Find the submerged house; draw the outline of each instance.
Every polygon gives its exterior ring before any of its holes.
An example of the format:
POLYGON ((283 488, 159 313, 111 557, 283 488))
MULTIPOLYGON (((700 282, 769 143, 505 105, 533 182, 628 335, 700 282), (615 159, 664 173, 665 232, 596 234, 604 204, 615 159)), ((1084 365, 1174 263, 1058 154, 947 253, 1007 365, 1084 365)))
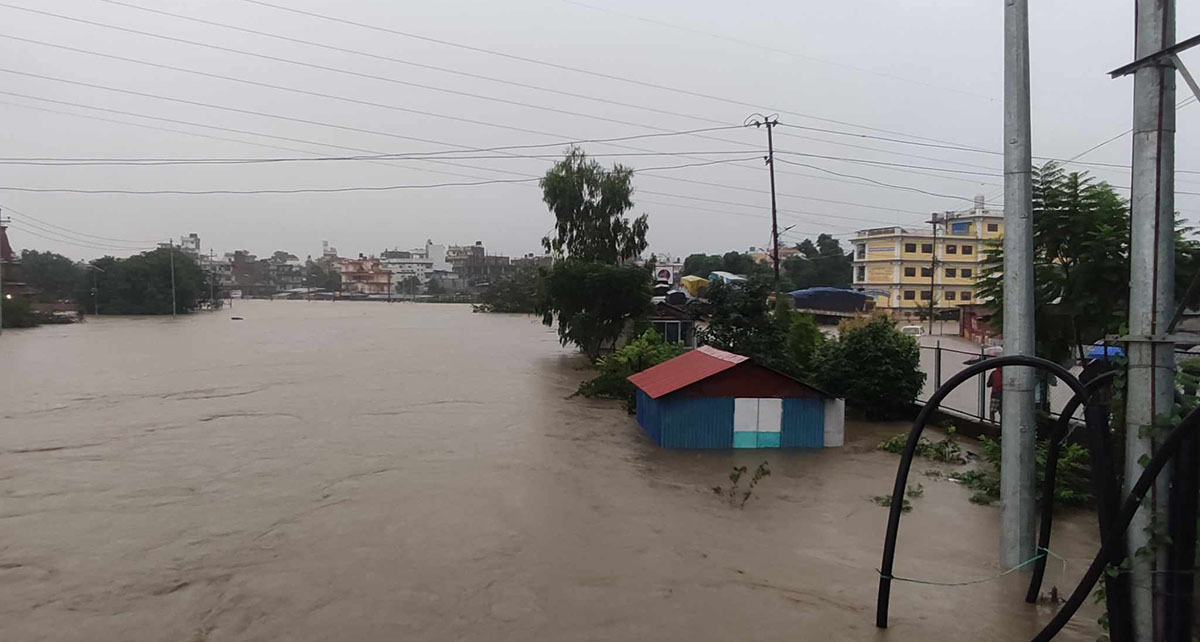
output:
POLYGON ((637 422, 658 446, 670 448, 715 449, 744 448, 823 448, 843 445, 844 401, 799 380, 756 363, 747 357, 705 346, 628 377, 637 389, 637 422))

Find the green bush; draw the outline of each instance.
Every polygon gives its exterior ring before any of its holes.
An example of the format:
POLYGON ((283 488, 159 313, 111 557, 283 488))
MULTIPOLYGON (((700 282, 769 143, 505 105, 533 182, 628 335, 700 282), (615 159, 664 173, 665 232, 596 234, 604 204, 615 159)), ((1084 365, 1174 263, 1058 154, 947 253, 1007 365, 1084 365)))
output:
POLYGON ((38 321, 31 309, 29 301, 23 297, 18 296, 11 299, 0 299, 0 311, 4 328, 19 328, 32 327, 38 325, 38 321))
MULTIPOLYGON (((1088 506, 1093 500, 1089 453, 1082 445, 1072 443, 1063 445, 1057 464, 1054 501, 1056 505, 1077 506, 1088 506)), ((969 499, 976 503, 987 504, 1000 499, 1000 483, 1001 453, 999 441, 982 436, 981 441, 984 468, 954 474, 950 477, 976 493, 969 499)), ((1036 474, 1036 492, 1038 501, 1042 501, 1042 491, 1049 440, 1039 440, 1035 452, 1036 474)))
MULTIPOLYGON (((952 426, 947 429, 947 435, 944 439, 934 442, 924 436, 920 437, 915 452, 915 456, 928 458, 938 462, 960 464, 965 463, 960 445, 955 435, 956 429, 952 426)), ((908 433, 901 433, 879 443, 876 449, 899 455, 903 450, 908 438, 908 433)))
POLYGON ((654 330, 648 330, 612 354, 601 358, 597 361, 598 376, 581 384, 577 393, 588 397, 618 399, 625 401, 628 411, 633 412, 636 407, 636 388, 626 379, 631 375, 680 355, 684 350, 682 346, 668 343, 654 330))
POLYGON ((817 355, 815 373, 818 383, 831 393, 845 397, 847 402, 859 408, 872 418, 885 418, 901 415, 908 410, 922 387, 926 376, 919 368, 919 348, 917 342, 911 337, 899 332, 894 323, 881 315, 862 323, 842 325, 840 338, 823 344, 817 355))

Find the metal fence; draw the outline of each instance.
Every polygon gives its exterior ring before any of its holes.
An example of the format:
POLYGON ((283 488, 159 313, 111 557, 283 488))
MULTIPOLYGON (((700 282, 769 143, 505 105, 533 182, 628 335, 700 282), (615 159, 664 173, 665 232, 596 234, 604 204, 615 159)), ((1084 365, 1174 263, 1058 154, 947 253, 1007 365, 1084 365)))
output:
MULTIPOLYGON (((927 377, 922 391, 916 401, 923 405, 930 395, 939 388, 944 381, 966 367, 966 363, 986 357, 983 346, 974 352, 942 345, 940 340, 933 345, 921 345, 921 366, 927 377)), ((944 411, 983 423, 998 425, 998 421, 992 421, 988 411, 989 392, 986 386, 987 377, 991 371, 986 371, 973 378, 973 383, 965 383, 943 400, 940 407, 944 411)), ((1054 382, 1046 389, 1050 399, 1050 416, 1057 419, 1072 395, 1069 389, 1054 382)), ((1177 364, 1185 360, 1200 358, 1200 352, 1182 348, 1176 350, 1175 358, 1177 364)), ((1070 369, 1077 373, 1080 367, 1070 369)), ((1081 410, 1077 415, 1082 416, 1081 410)))

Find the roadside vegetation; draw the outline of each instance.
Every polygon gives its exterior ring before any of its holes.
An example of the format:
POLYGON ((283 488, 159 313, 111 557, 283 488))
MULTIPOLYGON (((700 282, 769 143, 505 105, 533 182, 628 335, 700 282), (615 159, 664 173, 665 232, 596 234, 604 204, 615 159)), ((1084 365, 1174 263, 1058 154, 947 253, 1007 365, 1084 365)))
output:
POLYGON ((866 319, 844 320, 839 326, 839 337, 824 344, 817 352, 814 366, 816 383, 830 392, 844 397, 849 405, 853 405, 872 419, 883 419, 904 416, 924 384, 926 375, 920 370, 918 345, 915 339, 900 332, 894 322, 881 315, 866 319))
POLYGON ((615 399, 625 402, 627 410, 632 413, 636 410, 636 388, 628 380, 629 376, 680 355, 685 351, 680 345, 668 344, 655 330, 646 330, 643 334, 611 354, 600 358, 596 364, 597 376, 581 384, 577 393, 587 397, 615 399))

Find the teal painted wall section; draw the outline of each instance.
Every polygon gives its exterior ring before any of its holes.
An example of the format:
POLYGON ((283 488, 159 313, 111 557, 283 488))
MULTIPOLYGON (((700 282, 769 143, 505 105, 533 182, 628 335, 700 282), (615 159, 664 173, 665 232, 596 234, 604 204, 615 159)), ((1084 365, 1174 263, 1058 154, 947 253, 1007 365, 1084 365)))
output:
POLYGON ((781 445, 781 432, 757 432, 758 440, 758 448, 779 448, 781 445))
POLYGON ((780 435, 780 446, 787 448, 801 447, 810 448, 821 448, 824 444, 824 398, 813 397, 812 398, 784 399, 783 408, 782 429, 780 435))
POLYGON ((733 417, 734 403, 732 398, 706 398, 668 395, 657 400, 660 418, 661 439, 658 443, 664 447, 698 449, 728 449, 734 447, 733 417))
POLYGON ((755 431, 733 431, 733 448, 740 449, 753 449, 758 448, 758 433, 755 431))

